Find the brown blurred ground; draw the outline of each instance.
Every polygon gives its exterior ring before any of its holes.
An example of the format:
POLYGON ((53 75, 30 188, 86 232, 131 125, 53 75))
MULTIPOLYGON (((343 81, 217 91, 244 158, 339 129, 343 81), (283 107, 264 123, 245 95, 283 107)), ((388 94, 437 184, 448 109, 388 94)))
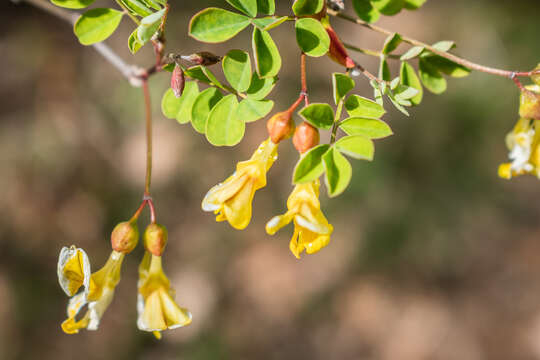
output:
MULTIPOLYGON (((320 253, 297 261, 288 250, 290 227, 271 238, 264 233, 264 224, 271 216, 283 211, 296 156, 290 144, 280 147, 280 158, 270 173, 268 187, 257 194, 252 225, 239 233, 200 211, 200 202, 207 189, 231 172, 236 161, 244 159, 265 136, 264 122, 249 125, 246 139, 234 149, 214 149, 188 125, 181 126, 160 116, 159 100, 168 83, 165 74, 152 78, 156 148, 154 193, 160 221, 171 229, 164 267, 177 290, 178 302, 192 310, 195 322, 188 328, 167 332, 161 342, 135 328, 136 268, 141 249, 127 259, 116 298, 104 317, 100 330, 67 337, 60 330, 67 300, 56 282, 56 259, 61 246, 75 244, 87 250, 96 268, 105 261, 108 251, 108 235, 115 223, 128 218, 138 205, 143 180, 144 133, 140 90, 132 88, 91 49, 78 46, 69 26, 29 6, 0 3, 0 251, 0 359, 308 359, 455 360, 540 359, 540 184, 536 178, 522 178, 509 182, 496 179, 497 164, 505 160, 504 136, 516 120, 517 92, 509 81, 476 73, 463 80, 450 80, 448 93, 440 97, 429 95, 408 119, 392 111, 387 118, 397 136, 379 142, 375 163, 356 163, 352 187, 337 200, 321 199, 327 214, 336 229, 330 245, 320 253)), ((511 69, 531 69, 540 59, 538 1, 430 0, 422 11, 383 20, 381 24, 430 42, 445 39, 457 40, 459 53, 479 62, 511 69)), ((280 82, 271 95, 283 109, 298 92, 297 50, 290 37, 289 24, 273 31, 285 60, 280 82)), ((209 5, 220 5, 221 1, 174 2, 169 25, 169 49, 189 54, 202 46, 185 36, 190 15, 209 5)), ((309 84, 312 102, 330 100, 330 72, 341 70, 327 59, 309 60, 309 84)), ((333 24, 346 40, 370 48, 378 48, 384 38, 335 20, 333 24)), ((249 48, 249 33, 245 32, 230 43, 202 47, 221 54, 229 48, 249 48)), ((125 20, 119 33, 107 42, 129 59, 125 42, 131 28, 125 20)), ((153 59, 148 48, 133 61, 148 65, 153 59)), ((359 81, 358 93, 370 97, 365 81, 359 81)), ((354 56, 375 71, 375 60, 354 56)), ((286 13, 287 1, 280 1, 280 13, 286 13)))

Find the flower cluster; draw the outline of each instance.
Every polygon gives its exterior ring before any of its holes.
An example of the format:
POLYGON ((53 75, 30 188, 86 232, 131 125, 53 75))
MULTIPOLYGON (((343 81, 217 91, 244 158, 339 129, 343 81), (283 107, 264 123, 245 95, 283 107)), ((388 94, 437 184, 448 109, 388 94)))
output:
POLYGON ((509 158, 511 161, 500 165, 498 172, 499 176, 506 179, 525 174, 530 174, 535 175, 540 178, 540 86, 529 86, 521 93, 520 112, 520 118, 506 138, 506 144, 509 150, 509 158))
MULTIPOLYGON (((111 234, 112 251, 105 265, 99 270, 92 273, 89 259, 85 251, 74 246, 69 248, 65 247, 61 250, 58 263, 58 279, 63 290, 70 298, 67 309, 67 318, 61 325, 63 331, 68 334, 76 334, 82 329, 97 330, 102 317, 112 301, 116 287, 120 281, 123 258, 132 251, 138 243, 139 233, 135 221, 119 223, 111 234), (84 315, 78 316, 86 305, 87 310, 84 315)), ((164 227, 153 223, 147 227, 143 236, 146 250, 139 269, 138 295, 137 304, 138 316, 137 325, 140 330, 153 332, 157 339, 161 337, 160 331, 188 325, 191 321, 191 314, 185 309, 178 306, 174 300, 174 292, 167 277, 163 272, 161 256, 167 240, 167 233, 164 227)))
MULTIPOLYGON (((255 191, 266 185, 266 173, 277 158, 277 149, 279 142, 294 134, 293 142, 298 151, 302 154, 318 144, 319 140, 318 130, 307 123, 303 123, 295 129, 291 116, 291 110, 275 114, 269 121, 267 126, 270 137, 262 143, 249 160, 237 163, 236 172, 223 182, 211 188, 202 202, 202 210, 217 213, 216 221, 228 221, 232 227, 240 230, 246 228, 250 223, 252 212, 252 203, 255 191)), ((294 231, 290 244, 290 251, 298 258, 304 250, 309 254, 313 254, 328 245, 333 228, 328 222, 321 210, 319 199, 319 190, 320 184, 317 179, 308 183, 296 185, 289 197, 287 203, 288 211, 283 215, 272 218, 266 225, 267 234, 273 235, 280 229, 290 223, 294 222, 294 231)))

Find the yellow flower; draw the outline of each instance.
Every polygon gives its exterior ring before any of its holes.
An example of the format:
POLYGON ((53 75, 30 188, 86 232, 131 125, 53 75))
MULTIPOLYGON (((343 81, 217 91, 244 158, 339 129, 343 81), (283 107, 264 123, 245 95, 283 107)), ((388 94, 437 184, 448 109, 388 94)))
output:
POLYGON ((330 240, 330 236, 333 231, 333 227, 328 222, 320 208, 320 203, 318 198, 320 184, 318 180, 309 183, 297 185, 289 197, 287 203, 288 210, 284 215, 276 216, 269 221, 266 226, 266 230, 268 234, 273 235, 280 229, 294 220, 294 233, 290 242, 290 250, 298 259, 304 249, 309 255, 317 252, 328 244, 330 240))
POLYGON ((155 256, 146 251, 144 257, 139 267, 139 281, 138 285, 139 291, 137 306, 138 314, 138 318, 137 325, 140 330, 153 332, 158 339, 161 338, 160 332, 167 329, 173 329, 191 324, 192 317, 188 310, 178 306, 174 300, 174 290, 170 287, 170 282, 164 273, 162 267, 162 261, 161 256, 155 256))
POLYGON ((538 175, 540 167, 539 150, 540 140, 537 128, 540 124, 540 120, 533 120, 522 118, 518 120, 512 131, 506 136, 506 144, 509 150, 509 158, 511 162, 500 164, 498 172, 500 177, 507 179, 524 174, 534 174, 538 175))
POLYGON ((202 209, 205 211, 213 211, 217 214, 216 221, 222 221, 228 220, 232 227, 240 230, 246 228, 250 221, 252 213, 252 201, 256 190, 260 189, 266 185, 266 173, 270 168, 277 157, 277 145, 273 143, 270 139, 266 139, 254 153, 250 160, 237 163, 236 172, 224 182, 213 187, 206 195, 202 203, 202 209))
POLYGON ((68 334, 73 334, 78 333, 80 329, 97 330, 102 316, 112 300, 114 295, 114 291, 116 286, 120 280, 120 272, 124 254, 113 251, 105 265, 98 271, 89 276, 90 270, 90 265, 86 256, 82 250, 73 247, 70 249, 64 248, 61 252, 58 267, 58 273, 60 282, 64 290, 68 289, 67 294, 72 296, 68 304, 67 313, 68 318, 62 324, 63 331, 68 334), (88 308, 85 314, 79 321, 75 318, 86 304, 88 308), (76 290, 72 291, 81 281, 85 288, 83 291, 73 296, 80 287, 79 285, 76 290), (76 262, 82 265, 77 267, 76 262), (65 288, 62 284, 68 284, 65 288), (66 279, 71 280, 66 283, 66 279))

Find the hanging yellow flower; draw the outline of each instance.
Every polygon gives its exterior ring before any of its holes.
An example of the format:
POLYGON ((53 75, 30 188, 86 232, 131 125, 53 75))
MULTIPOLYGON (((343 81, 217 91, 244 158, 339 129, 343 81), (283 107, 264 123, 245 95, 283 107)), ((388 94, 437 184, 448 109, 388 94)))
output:
POLYGON ((142 262, 139 267, 139 281, 138 285, 139 291, 137 306, 138 314, 138 319, 137 324, 139 329, 145 331, 153 332, 158 339, 161 338, 160 332, 167 329, 173 329, 188 325, 192 322, 192 316, 187 309, 179 307, 174 300, 174 290, 171 288, 169 280, 163 272, 161 256, 156 256, 146 251, 142 262))
POLYGON ((266 230, 268 234, 273 235, 280 229, 294 220, 294 233, 290 242, 290 251, 298 258, 300 258, 300 254, 305 250, 309 255, 317 252, 328 244, 330 240, 330 236, 333 231, 333 227, 328 222, 320 208, 319 195, 319 190, 320 184, 318 180, 309 183, 296 185, 287 202, 288 211, 284 215, 276 216, 269 221, 266 226, 266 230))
POLYGON ((507 179, 524 174, 536 173, 536 166, 540 165, 538 161, 538 149, 539 141, 537 131, 537 127, 540 121, 520 118, 511 132, 506 136, 506 144, 509 150, 509 158, 511 162, 500 164, 498 173, 500 177, 507 179))
POLYGON ((266 185, 266 174, 277 157, 277 145, 267 138, 258 148, 254 153, 250 160, 237 163, 236 172, 224 182, 213 187, 206 195, 202 203, 202 209, 205 211, 212 211, 217 214, 216 221, 228 221, 232 227, 240 230, 246 228, 251 220, 252 210, 252 201, 256 190, 260 189, 266 185))
POLYGON ((120 272, 124 254, 113 250, 106 264, 98 271, 89 276, 90 270, 90 265, 83 250, 72 247, 71 249, 65 248, 61 251, 58 268, 59 281, 68 295, 72 296, 68 304, 67 313, 68 318, 61 325, 64 332, 68 334, 73 334, 78 333, 80 329, 97 330, 100 320, 113 298, 115 288, 120 280, 120 272), (75 318, 86 304, 88 308, 85 314, 79 321, 75 318), (83 291, 75 295, 74 294, 81 286, 74 291, 78 283, 82 283, 85 287, 83 291), (77 267, 76 262, 83 265, 77 267))

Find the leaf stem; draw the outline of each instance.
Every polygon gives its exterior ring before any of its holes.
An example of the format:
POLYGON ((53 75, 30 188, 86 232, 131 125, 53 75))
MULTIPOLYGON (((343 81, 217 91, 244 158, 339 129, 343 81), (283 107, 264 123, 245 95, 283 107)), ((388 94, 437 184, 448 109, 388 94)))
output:
MULTIPOLYGON (((540 74, 540 70, 524 71, 512 71, 495 68, 478 64, 468 60, 459 57, 450 53, 438 50, 427 44, 404 35, 400 34, 402 36, 402 40, 410 45, 423 47, 431 52, 468 68, 478 71, 498 76, 500 76, 512 79, 516 77, 529 77, 536 74, 540 74)), ((327 10, 328 14, 357 24, 373 31, 389 36, 394 34, 394 32, 378 26, 370 24, 360 19, 329 9, 327 10)))
POLYGON ((337 132, 339 125, 342 113, 343 105, 343 98, 341 98, 337 105, 333 126, 332 125, 330 144, 331 144, 335 143, 336 139, 337 132))
POLYGON ((152 171, 152 119, 151 102, 149 89, 148 84, 148 80, 144 78, 142 87, 143 89, 145 105, 146 113, 146 143, 147 147, 146 152, 146 172, 145 181, 144 196, 150 196, 150 191, 152 171))

